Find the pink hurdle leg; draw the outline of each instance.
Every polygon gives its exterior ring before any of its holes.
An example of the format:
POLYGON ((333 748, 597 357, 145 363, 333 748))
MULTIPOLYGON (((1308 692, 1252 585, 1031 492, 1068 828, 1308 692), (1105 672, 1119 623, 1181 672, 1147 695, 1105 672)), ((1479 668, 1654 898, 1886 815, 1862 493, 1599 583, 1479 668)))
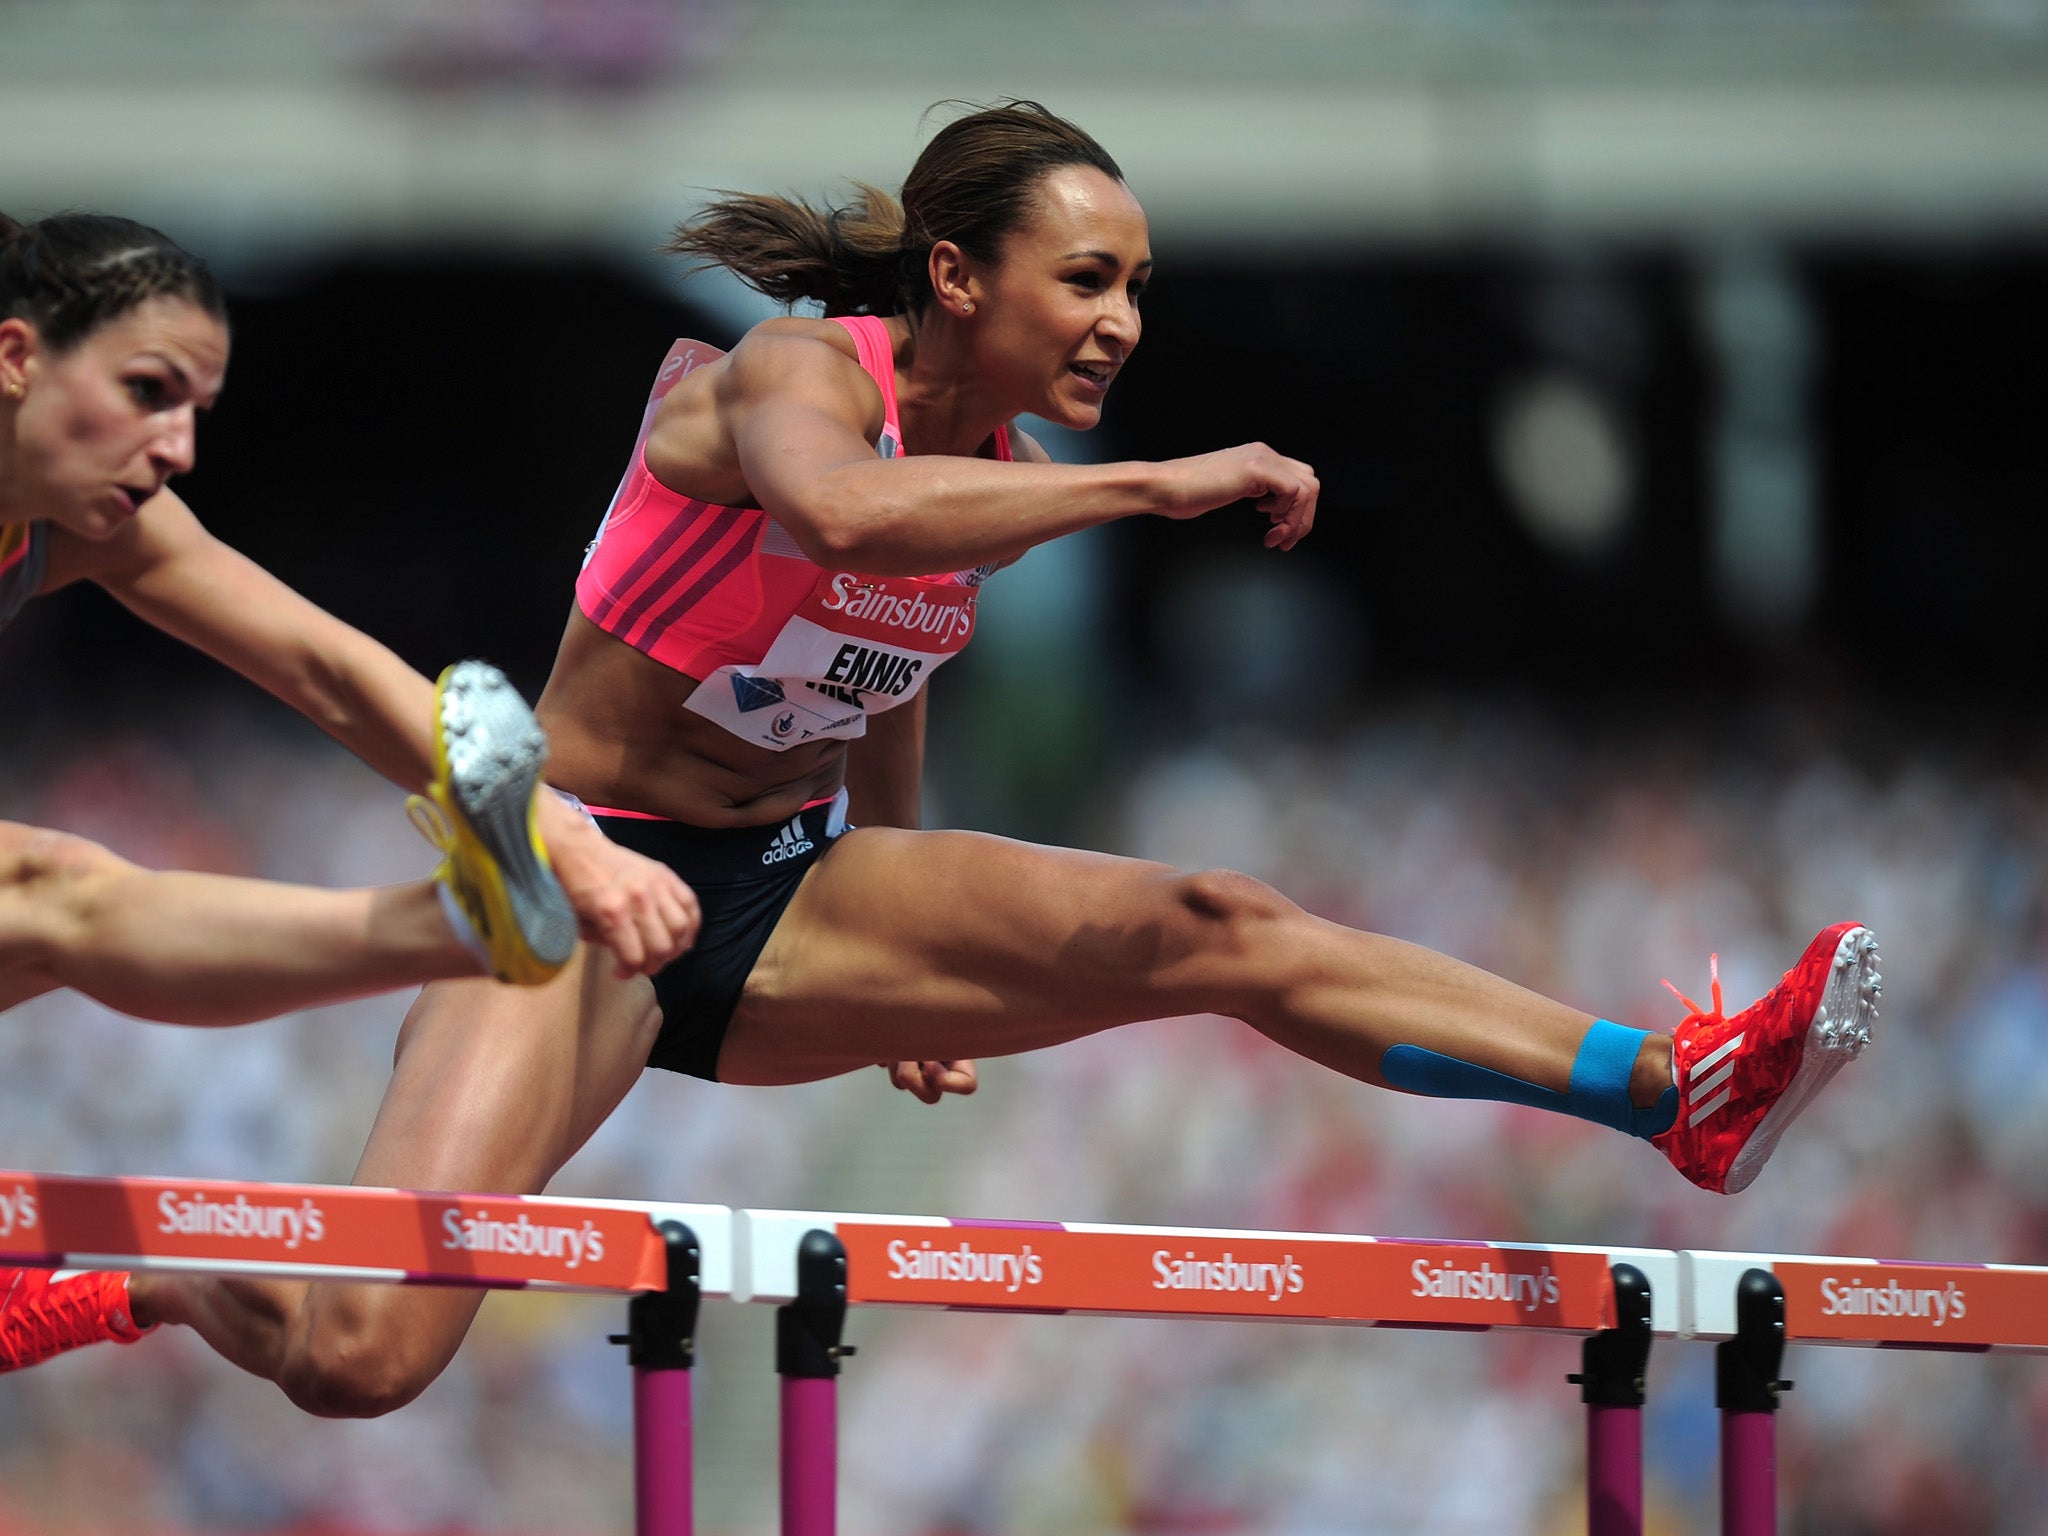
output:
POLYGON ((1722 1416, 1721 1499, 1723 1536, 1777 1536, 1776 1493, 1775 1415, 1769 1412, 1724 1412, 1722 1416))
POLYGON ((836 1529, 836 1395, 840 1361, 856 1352, 840 1344, 847 1305, 847 1260, 844 1246, 832 1233, 815 1229, 806 1234, 798 1251, 798 1295, 795 1301, 777 1309, 777 1369, 781 1377, 781 1487, 783 1536, 833 1536, 836 1529))
POLYGON ((1721 1480, 1723 1536, 1777 1536, 1777 1510, 1775 1420, 1779 1395, 1793 1384, 1779 1378, 1785 1334, 1785 1300, 1782 1286, 1768 1270, 1750 1269, 1737 1285, 1737 1335, 1716 1347, 1717 1404, 1722 1411, 1721 1480))
POLYGON ((634 1373, 635 1536, 693 1536, 693 1496, 691 1370, 700 1293, 700 1249, 692 1231, 681 1222, 665 1221, 659 1225, 667 1250, 668 1285, 664 1291, 637 1295, 629 1304, 629 1332, 612 1336, 612 1342, 627 1344, 634 1373))
POLYGON ((1589 1536, 1643 1536, 1643 1495, 1641 1407, 1588 1406, 1587 1421, 1587 1503, 1589 1536))
POLYGON ((1587 1406, 1587 1515, 1589 1536, 1642 1536, 1643 1502, 1641 1411, 1645 1399, 1647 1363, 1652 1339, 1651 1290, 1646 1276, 1633 1265, 1617 1264, 1612 1269, 1617 1318, 1616 1326, 1587 1338, 1582 1349, 1583 1370, 1567 1378, 1582 1385, 1582 1400, 1587 1406))
POLYGON ((836 1378, 785 1376, 782 1380, 780 1414, 782 1445, 781 1469, 782 1531, 785 1536, 832 1536, 836 1529, 836 1378))
POLYGON ((691 1375, 688 1369, 665 1370, 641 1367, 635 1370, 634 1403, 636 1536, 693 1536, 692 1410, 691 1375))

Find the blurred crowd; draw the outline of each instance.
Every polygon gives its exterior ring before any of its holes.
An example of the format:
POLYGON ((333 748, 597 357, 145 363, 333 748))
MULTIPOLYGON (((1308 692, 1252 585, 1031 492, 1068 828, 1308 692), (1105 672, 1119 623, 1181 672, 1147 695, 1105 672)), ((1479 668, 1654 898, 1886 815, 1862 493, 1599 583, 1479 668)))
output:
MULTIPOLYGON (((1515 703, 1440 700, 1385 709, 1316 744, 1252 737, 1159 753, 1119 776, 1076 833, 1094 847, 1261 875, 1324 916, 1422 942, 1618 1021, 1669 1029, 1683 1013, 1660 980, 1704 1001, 1714 951, 1732 1012, 1769 986, 1822 925, 1857 917, 1883 941, 1885 992, 1877 1044, 1809 1113, 1753 1190, 1733 1200, 1693 1191, 1648 1147, 1579 1122, 1507 1106, 1417 1100, 1351 1085, 1218 1018, 1164 1021, 985 1068, 979 1097, 926 1109, 871 1073, 799 1090, 727 1089, 653 1073, 557 1184, 558 1192, 770 1206, 2048 1263, 2048 757, 2013 733, 1909 727, 1906 714, 1764 707, 1677 723, 1633 712, 1577 722, 1515 703)), ((842 1401, 842 1527, 853 1536, 1123 1532, 1546 1536, 1583 1528, 1575 1339, 894 1312, 856 1315, 842 1401)), ((622 1532, 630 1527, 629 1388, 610 1301, 497 1296, 453 1368, 415 1405, 373 1424, 316 1423, 185 1336, 90 1350, 0 1382, 0 1536, 229 1531, 296 1533, 622 1532)), ((404 997, 375 999, 226 1033, 146 1027, 61 995, 0 1018, 0 1167, 344 1181, 375 1109, 404 997)), ((1815 1536, 2021 1536, 2048 1506, 2048 1367, 2035 1360, 1795 1348, 1780 1443, 1787 1531, 1815 1536)), ((340 884, 411 877, 429 865, 391 790, 324 742, 263 738, 231 713, 164 739, 102 743, 0 768, 0 814, 83 831, 142 861, 340 884)), ((766 1310, 707 1306, 697 1387, 700 1528, 735 1535, 774 1529, 774 1385, 766 1310)), ((1646 1434, 1652 1531, 1700 1536, 1717 1528, 1711 1348, 1663 1343, 1653 1352, 1646 1434)))

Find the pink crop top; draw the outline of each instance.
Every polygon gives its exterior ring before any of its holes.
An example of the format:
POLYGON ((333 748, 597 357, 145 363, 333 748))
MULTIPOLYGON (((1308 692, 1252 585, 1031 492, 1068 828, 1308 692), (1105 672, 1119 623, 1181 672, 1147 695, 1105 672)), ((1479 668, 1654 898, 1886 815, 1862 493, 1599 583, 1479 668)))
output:
MULTIPOLYGON (((817 738, 857 738, 865 733, 867 716, 912 699, 932 671, 964 646, 973 631, 978 590, 994 566, 927 577, 876 577, 826 569, 807 559, 788 532, 764 510, 727 507, 685 497, 658 483, 645 466, 645 446, 659 403, 677 379, 724 354, 702 342, 676 341, 658 373, 629 468, 588 551, 575 589, 579 608, 594 624, 676 671, 700 680, 686 706, 750 742, 779 751, 817 738)), ((886 413, 877 453, 888 459, 902 452, 892 349, 884 320, 866 316, 837 318, 855 338, 861 365, 880 388, 886 413)), ((998 427, 994 442, 999 459, 1012 460, 1008 428, 998 427)))

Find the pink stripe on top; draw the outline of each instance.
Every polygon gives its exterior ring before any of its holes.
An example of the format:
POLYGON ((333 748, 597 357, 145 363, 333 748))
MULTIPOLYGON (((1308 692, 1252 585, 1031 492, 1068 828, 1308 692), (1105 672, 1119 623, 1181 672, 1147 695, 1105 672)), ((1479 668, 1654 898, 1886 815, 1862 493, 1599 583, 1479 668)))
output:
MULTIPOLYGON (((664 665, 699 682, 683 706, 722 725, 741 739, 777 752, 823 739, 853 740, 864 734, 867 717, 913 699, 933 670, 964 646, 973 631, 978 590, 996 565, 917 576, 874 576, 822 567, 806 556, 796 537, 762 508, 718 505, 679 494, 658 482, 647 466, 646 447, 661 401, 677 379, 724 354, 701 343, 682 341, 673 346, 655 383, 631 461, 576 584, 577 606, 592 623, 664 665)), ((885 459, 903 453, 893 350, 888 323, 877 316, 835 318, 853 339, 859 364, 875 384, 885 410, 875 449, 885 459)), ((995 428, 989 446, 1000 461, 1013 457, 1007 425, 995 428)))

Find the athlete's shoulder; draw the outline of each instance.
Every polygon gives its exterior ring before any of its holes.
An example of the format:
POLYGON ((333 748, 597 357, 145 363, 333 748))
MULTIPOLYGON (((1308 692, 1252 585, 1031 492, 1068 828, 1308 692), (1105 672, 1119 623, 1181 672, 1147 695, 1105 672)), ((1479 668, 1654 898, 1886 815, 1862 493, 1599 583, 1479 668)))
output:
POLYGON ((755 324, 743 336, 730 355, 732 362, 779 363, 808 360, 815 364, 837 356, 859 366, 859 348, 850 330, 833 320, 791 315, 771 317, 755 324))
POLYGON ((721 405, 729 409, 794 398, 829 407, 867 425, 869 438, 879 429, 884 407, 879 387, 862 366, 858 345, 849 329, 831 321, 792 316, 767 319, 752 327, 728 355, 718 385, 721 405))

